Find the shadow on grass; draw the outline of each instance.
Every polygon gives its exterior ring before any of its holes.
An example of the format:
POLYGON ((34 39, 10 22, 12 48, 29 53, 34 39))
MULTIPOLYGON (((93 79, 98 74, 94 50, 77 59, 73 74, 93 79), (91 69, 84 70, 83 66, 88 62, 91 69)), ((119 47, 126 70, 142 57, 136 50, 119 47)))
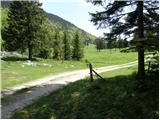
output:
POLYGON ((135 78, 135 74, 127 76, 117 76, 112 78, 108 78, 104 81, 96 80, 94 82, 90 82, 89 79, 83 80, 78 81, 67 86, 50 94, 49 96, 42 98, 37 102, 15 113, 12 118, 34 118, 38 119, 42 118, 49 119, 54 118, 59 119, 63 118, 64 119, 76 119, 80 118, 91 119, 108 119, 119 118, 123 119, 124 118, 128 119, 153 118, 158 118, 159 114, 159 106, 158 108, 159 102, 159 97, 158 76, 151 76, 146 79, 143 87, 139 88, 137 80, 135 78))
MULTIPOLYGON (((17 57, 13 56, 10 56, 6 57, 0 58, 5 61, 10 61, 14 62, 19 61, 25 61, 29 59, 27 58, 17 57)), ((35 58, 32 58, 32 61, 39 61, 35 58)))

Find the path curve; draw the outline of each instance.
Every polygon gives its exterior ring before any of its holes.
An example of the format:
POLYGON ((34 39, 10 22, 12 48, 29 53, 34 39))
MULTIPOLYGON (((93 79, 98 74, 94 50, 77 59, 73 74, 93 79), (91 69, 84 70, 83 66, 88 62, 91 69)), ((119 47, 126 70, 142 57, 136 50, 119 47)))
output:
MULTIPOLYGON (((26 106, 33 103, 33 102, 37 100, 41 97, 43 96, 47 96, 50 93, 68 84, 89 76, 89 70, 87 69, 83 69, 85 70, 78 70, 70 72, 61 73, 56 75, 51 76, 36 80, 22 85, 18 86, 5 90, 2 91, 2 96, 11 95, 17 91, 22 89, 25 88, 30 88, 30 90, 29 91, 22 94, 16 96, 12 96, 9 100, 10 101, 4 102, 2 101, 1 109, 2 107, 1 115, 2 119, 10 118, 10 117, 16 109, 17 110, 21 109, 26 106)), ((98 68, 94 68, 94 70, 98 73, 100 73, 114 70, 123 68, 130 67, 136 65, 137 65, 137 61, 136 61, 125 64, 115 65, 103 67, 98 68)))

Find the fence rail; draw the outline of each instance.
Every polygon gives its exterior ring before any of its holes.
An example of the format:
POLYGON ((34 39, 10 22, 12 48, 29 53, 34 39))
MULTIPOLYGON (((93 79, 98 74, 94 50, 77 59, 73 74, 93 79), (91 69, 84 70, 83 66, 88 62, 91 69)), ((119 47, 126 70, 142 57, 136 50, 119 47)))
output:
POLYGON ((93 82, 93 71, 95 74, 96 75, 103 80, 106 80, 96 72, 93 68, 91 63, 89 64, 90 74, 90 81, 93 82))

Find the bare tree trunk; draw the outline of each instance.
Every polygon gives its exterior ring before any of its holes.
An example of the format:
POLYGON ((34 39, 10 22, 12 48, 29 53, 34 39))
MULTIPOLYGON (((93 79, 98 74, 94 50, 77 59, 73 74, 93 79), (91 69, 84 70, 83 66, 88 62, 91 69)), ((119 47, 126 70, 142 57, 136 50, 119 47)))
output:
MULTIPOLYGON (((140 43, 138 46, 138 76, 140 79, 144 79, 145 74, 144 65, 144 47, 143 43, 140 43)), ((142 39, 144 38, 144 34, 143 19, 143 1, 138 1, 138 6, 137 4, 138 9, 137 7, 138 13, 138 36, 141 40, 142 39)))
POLYGON ((29 54, 28 59, 31 60, 32 60, 32 46, 30 45, 29 44, 28 49, 29 54))

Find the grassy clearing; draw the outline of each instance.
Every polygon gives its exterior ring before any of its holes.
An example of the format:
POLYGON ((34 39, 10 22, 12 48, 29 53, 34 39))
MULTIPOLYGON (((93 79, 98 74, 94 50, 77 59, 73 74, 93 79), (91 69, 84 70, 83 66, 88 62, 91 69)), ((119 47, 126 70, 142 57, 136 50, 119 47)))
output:
POLYGON ((91 46, 85 47, 85 58, 83 58, 89 61, 94 65, 92 66, 99 66, 97 67, 110 65, 117 64, 126 63, 137 60, 137 54, 136 52, 124 53, 120 52, 119 49, 107 50, 101 50, 101 52, 99 52, 96 50, 94 45, 89 45, 91 46))
POLYGON ((87 68, 85 61, 86 60, 90 61, 93 65, 95 67, 106 66, 116 64, 127 63, 133 61, 137 59, 137 53, 131 52, 133 53, 122 53, 118 51, 120 50, 111 50, 113 51, 107 50, 102 50, 101 52, 97 52, 94 45, 89 45, 91 46, 85 47, 84 54, 85 57, 80 61, 64 61, 64 62, 56 60, 48 59, 42 59, 38 61, 33 61, 36 63, 43 63, 47 64, 52 65, 52 67, 42 66, 35 66, 37 67, 27 66, 23 67, 24 60, 14 60, 16 61, 11 60, 3 61, 1 62, 2 68, 1 67, 2 73, 2 89, 9 88, 13 86, 28 82, 39 78, 51 75, 62 72, 75 70, 87 68))
POLYGON ((77 69, 85 68, 85 63, 84 65, 80 62, 69 61, 65 61, 63 64, 61 61, 44 60, 42 60, 37 63, 45 63, 53 65, 51 66, 53 67, 39 66, 35 67, 29 66, 22 67, 23 63, 23 61, 9 62, 2 62, 2 89, 11 87, 15 85, 21 84, 27 82, 46 76, 52 75, 60 72, 69 71, 77 69), (79 66, 76 65, 79 64, 79 66))
POLYGON ((139 118, 158 118, 158 77, 152 77, 151 81, 149 77, 146 79, 145 85, 140 90, 137 86, 137 83, 134 72, 136 71, 137 67, 132 67, 130 68, 126 68, 119 70, 117 70, 110 72, 103 73, 102 75, 107 80, 103 81, 97 79, 91 82, 87 79, 82 80, 72 83, 69 85, 50 94, 49 96, 41 98, 40 100, 29 106, 28 106, 21 110, 16 112, 12 117, 12 118, 39 119, 49 119, 54 118, 59 119, 63 118, 64 119, 76 119, 81 118, 81 119, 85 118, 94 119, 121 118, 121 119, 125 118, 129 119, 130 118, 138 119, 139 118))

